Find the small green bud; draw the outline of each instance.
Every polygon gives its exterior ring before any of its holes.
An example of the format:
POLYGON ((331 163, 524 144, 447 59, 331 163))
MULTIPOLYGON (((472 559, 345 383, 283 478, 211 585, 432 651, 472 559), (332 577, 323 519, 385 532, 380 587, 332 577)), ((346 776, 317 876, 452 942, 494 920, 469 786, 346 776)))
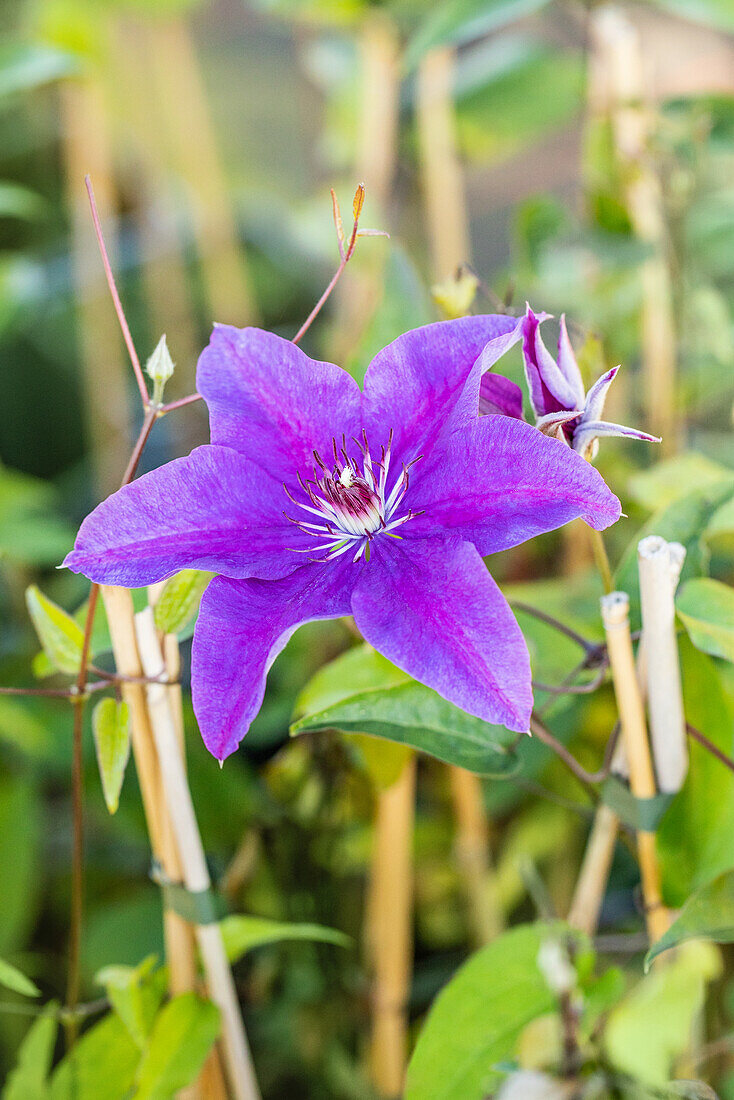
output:
POLYGON ((154 383, 154 402, 160 401, 166 383, 174 373, 175 367, 168 348, 165 334, 164 333, 146 364, 146 372, 154 383))

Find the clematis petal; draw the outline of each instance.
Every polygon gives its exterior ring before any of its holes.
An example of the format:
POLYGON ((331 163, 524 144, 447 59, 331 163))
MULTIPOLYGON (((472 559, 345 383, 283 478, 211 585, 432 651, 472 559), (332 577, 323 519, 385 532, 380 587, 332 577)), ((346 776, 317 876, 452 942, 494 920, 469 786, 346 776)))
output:
POLYGON ((212 443, 232 447, 290 484, 297 470, 310 471, 313 466, 313 451, 317 450, 328 460, 334 435, 359 436, 361 394, 355 381, 342 369, 330 363, 313 361, 291 342, 259 329, 216 325, 209 344, 200 357, 197 372, 197 385, 209 408, 212 443))
POLYGON ((585 390, 583 380, 574 351, 569 338, 564 313, 560 319, 560 326, 558 346, 558 367, 574 393, 583 400, 585 390))
POLYGON ((604 436, 621 436, 634 438, 649 442, 660 443, 661 439, 643 431, 612 423, 582 419, 581 423, 574 433, 572 446, 575 451, 583 455, 590 453, 594 440, 604 436))
POLYGON ((351 601, 356 623, 366 640, 394 663, 456 705, 479 718, 519 731, 527 731, 532 703, 529 656, 523 636, 505 600, 474 547, 457 539, 443 544, 435 539, 403 541, 373 554, 354 591, 351 601))
POLYGON ((272 664, 298 626, 310 620, 338 617, 350 613, 350 594, 364 564, 354 565, 348 557, 323 565, 309 564, 279 581, 214 579, 204 593, 194 636, 192 654, 192 692, 194 709, 206 747, 220 762, 232 753, 245 735, 263 700, 267 674, 272 664))
POLYGON ((614 367, 605 373, 595 382, 586 395, 583 417, 591 420, 600 420, 609 388, 620 367, 614 367))
MULTIPOLYGON (((578 379, 564 373, 545 347, 540 332, 540 324, 546 315, 536 315, 528 304, 523 331, 523 358, 532 406, 537 418, 553 412, 565 410, 582 410, 585 396, 582 382, 577 368, 578 379)), ((569 342, 563 365, 568 369, 568 350, 573 357, 569 342)), ((565 324, 561 330, 562 337, 565 330, 565 324)))
MULTIPOLYGON (((410 462, 420 454, 427 455, 440 432, 449 432, 477 417, 480 377, 522 334, 522 321, 505 315, 486 315, 436 323, 405 333, 379 352, 369 365, 364 382, 363 417, 368 438, 384 444, 386 433, 393 430, 393 454, 396 460, 410 462)), ((428 464, 424 461, 416 469, 416 476, 422 475, 428 464)))
POLYGON ((454 532, 458 536, 473 542, 482 555, 505 549, 580 517, 599 530, 616 521, 621 513, 620 502, 606 485, 598 471, 567 446, 540 433, 536 428, 510 417, 482 417, 466 429, 451 436, 430 479, 410 488, 405 504, 414 512, 424 510, 422 515, 414 516, 402 529, 405 538, 454 532))
POLYGON ((292 550, 308 547, 311 540, 283 516, 283 508, 289 504, 282 486, 248 459, 226 447, 201 446, 186 457, 177 459, 143 476, 103 501, 83 522, 74 547, 63 564, 99 583, 138 587, 161 580, 186 567, 210 570, 233 577, 282 577, 303 564, 300 555, 292 550))
POLYGON ((482 375, 479 394, 479 415, 487 415, 496 414, 509 416, 519 419, 523 419, 523 401, 521 388, 510 380, 501 375, 496 374, 490 371, 482 375))

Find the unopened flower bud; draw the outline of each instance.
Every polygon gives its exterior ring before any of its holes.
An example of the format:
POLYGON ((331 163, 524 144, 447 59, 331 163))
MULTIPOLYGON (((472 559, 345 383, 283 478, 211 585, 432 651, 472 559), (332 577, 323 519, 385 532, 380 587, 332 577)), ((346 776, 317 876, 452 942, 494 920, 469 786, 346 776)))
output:
POLYGON ((165 333, 160 339, 156 347, 146 363, 146 372, 155 383, 165 384, 173 374, 175 367, 167 345, 165 333))

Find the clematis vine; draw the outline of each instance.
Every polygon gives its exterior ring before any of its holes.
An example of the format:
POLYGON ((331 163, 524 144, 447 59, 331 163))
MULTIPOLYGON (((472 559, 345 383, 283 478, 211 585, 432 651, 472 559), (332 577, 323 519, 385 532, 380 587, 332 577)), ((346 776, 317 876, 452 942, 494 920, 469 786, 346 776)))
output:
POLYGON ((536 316, 528 305, 523 328, 523 353, 525 372, 537 426, 545 434, 564 439, 583 457, 592 461, 598 450, 598 438, 604 436, 626 436, 653 442, 660 442, 659 438, 638 430, 602 420, 603 410, 609 388, 619 369, 614 367, 601 376, 586 393, 580 370, 566 329, 565 316, 561 316, 557 360, 546 349, 540 333, 540 325, 547 315, 536 316))
POLYGON ((522 334, 522 321, 489 315, 438 323, 406 333, 381 351, 369 366, 362 392, 350 375, 333 364, 313 361, 293 344, 265 331, 218 325, 198 364, 197 383, 210 413, 211 443, 146 475, 109 497, 84 522, 65 565, 97 582, 140 588, 189 567, 216 572, 204 595, 192 645, 193 706, 207 747, 220 761, 236 749, 262 703, 267 672, 295 629, 305 621, 352 615, 364 638, 395 664, 470 714, 526 732, 532 704, 529 657, 521 631, 482 558, 580 517, 599 530, 618 520, 621 506, 595 469, 579 456, 515 417, 477 415, 481 377, 522 334))

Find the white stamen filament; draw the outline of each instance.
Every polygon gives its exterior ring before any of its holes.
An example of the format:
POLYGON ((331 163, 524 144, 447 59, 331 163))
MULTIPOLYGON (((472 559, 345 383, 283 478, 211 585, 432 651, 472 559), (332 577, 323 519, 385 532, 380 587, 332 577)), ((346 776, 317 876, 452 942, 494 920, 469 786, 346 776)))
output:
POLYGON ((353 562, 358 561, 363 555, 369 560, 369 545, 373 538, 382 532, 390 532, 418 514, 410 511, 397 517, 396 512, 408 489, 410 468, 419 458, 404 467, 387 497, 386 492, 390 464, 392 432, 387 447, 382 448, 380 461, 373 461, 364 431, 362 442, 356 441, 362 452, 362 473, 358 463, 347 456, 345 439, 340 451, 333 440, 335 466, 331 472, 315 451, 314 477, 306 481, 299 475, 298 481, 309 503, 297 500, 286 488, 287 495, 297 507, 320 518, 320 523, 287 517, 302 531, 321 541, 308 549, 298 551, 309 555, 318 554, 315 561, 328 561, 353 551, 353 562))

